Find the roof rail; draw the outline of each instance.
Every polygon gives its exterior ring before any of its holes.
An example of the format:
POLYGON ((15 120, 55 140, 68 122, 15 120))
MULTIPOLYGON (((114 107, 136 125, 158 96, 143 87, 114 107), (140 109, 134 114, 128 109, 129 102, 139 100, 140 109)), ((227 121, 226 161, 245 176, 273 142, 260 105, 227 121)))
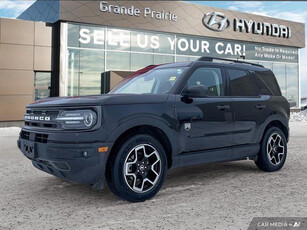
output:
POLYGON ((214 57, 202 56, 204 57, 200 57, 200 58, 196 60, 199 61, 204 61, 213 62, 214 60, 218 60, 231 62, 236 63, 247 64, 255 66, 262 67, 264 68, 264 66, 262 65, 249 62, 242 61, 230 59, 222 58, 218 58, 214 57))

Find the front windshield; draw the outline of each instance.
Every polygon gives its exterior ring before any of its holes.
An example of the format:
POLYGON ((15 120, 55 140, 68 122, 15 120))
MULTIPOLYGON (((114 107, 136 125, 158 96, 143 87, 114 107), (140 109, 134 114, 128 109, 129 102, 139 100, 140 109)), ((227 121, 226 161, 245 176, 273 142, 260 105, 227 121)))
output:
POLYGON ((181 75, 186 69, 188 67, 178 67, 174 68, 164 68, 152 69, 148 71, 144 72, 144 71, 130 76, 125 79, 120 83, 116 87, 110 91, 110 94, 167 94, 181 75))

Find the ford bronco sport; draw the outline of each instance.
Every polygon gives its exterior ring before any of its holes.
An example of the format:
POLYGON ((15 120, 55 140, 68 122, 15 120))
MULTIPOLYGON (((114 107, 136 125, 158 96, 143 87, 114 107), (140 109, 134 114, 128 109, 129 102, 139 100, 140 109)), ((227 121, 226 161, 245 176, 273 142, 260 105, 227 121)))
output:
POLYGON ((254 160, 258 168, 267 172, 277 171, 283 167, 287 154, 289 107, 288 101, 281 94, 280 89, 272 71, 256 64, 240 61, 207 57, 201 57, 198 61, 157 65, 152 65, 138 71, 126 78, 107 94, 94 96, 53 98, 37 101, 27 106, 24 126, 21 131, 18 142, 18 146, 25 156, 30 159, 35 167, 52 175, 72 181, 89 184, 98 190, 103 188, 105 178, 112 192, 121 198, 134 202, 143 201, 152 197, 159 191, 163 183, 167 169, 211 162, 218 162, 249 159, 254 160))

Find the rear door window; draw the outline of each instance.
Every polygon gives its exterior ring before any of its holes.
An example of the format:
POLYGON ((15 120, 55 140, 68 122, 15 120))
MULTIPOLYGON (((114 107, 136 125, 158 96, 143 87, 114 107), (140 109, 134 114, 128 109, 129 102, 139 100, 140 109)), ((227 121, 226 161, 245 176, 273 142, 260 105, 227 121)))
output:
POLYGON ((259 94, 251 77, 249 73, 243 70, 235 69, 226 69, 227 72, 230 80, 230 84, 231 94, 233 96, 245 97, 258 96, 259 94))

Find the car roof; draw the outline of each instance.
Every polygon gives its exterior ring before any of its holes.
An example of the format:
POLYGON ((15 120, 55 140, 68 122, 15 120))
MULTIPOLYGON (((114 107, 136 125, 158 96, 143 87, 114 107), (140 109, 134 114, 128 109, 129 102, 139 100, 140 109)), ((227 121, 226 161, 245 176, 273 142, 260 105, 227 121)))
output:
POLYGON ((261 71, 267 71, 270 69, 263 67, 259 66, 250 64, 248 63, 244 63, 226 62, 218 62, 200 61, 195 61, 195 63, 204 63, 219 67, 230 67, 242 69, 246 70, 261 71))
POLYGON ((154 68, 156 69, 166 68, 179 67, 186 67, 190 66, 195 62, 191 62, 192 61, 188 62, 179 62, 169 63, 158 65, 156 65, 158 66, 154 68))

